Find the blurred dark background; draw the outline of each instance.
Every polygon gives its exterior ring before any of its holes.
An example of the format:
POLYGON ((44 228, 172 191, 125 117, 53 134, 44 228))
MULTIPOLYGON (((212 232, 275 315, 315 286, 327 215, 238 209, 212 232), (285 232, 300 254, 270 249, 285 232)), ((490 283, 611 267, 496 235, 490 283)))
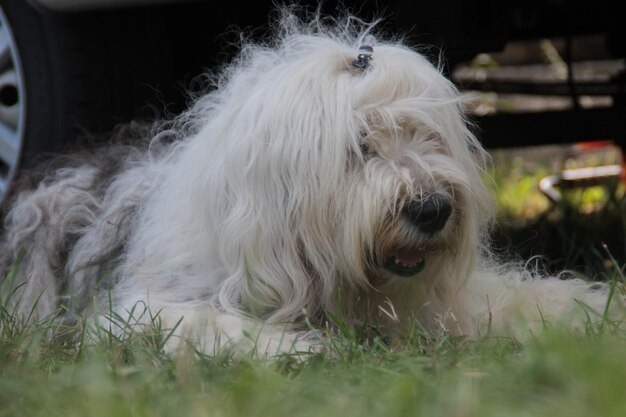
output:
MULTIPOLYGON (((50 11, 39 8, 17 16, 13 25, 39 35, 37 42, 42 50, 40 60, 50 64, 46 71, 52 84, 62 81, 66 100, 79 102, 81 106, 57 105, 58 118, 65 120, 65 129, 70 137, 82 131, 106 131, 116 124, 139 117, 154 117, 154 111, 177 113, 186 107, 186 92, 195 76, 228 60, 236 52, 241 28, 253 38, 268 35, 267 21, 273 9, 272 1, 140 1, 137 7, 120 7, 134 2, 96 1, 91 11, 79 8, 50 11)), ((618 59, 626 56, 626 26, 619 2, 608 1, 552 0, 511 1, 477 0, 419 1, 394 0, 385 2, 371 1, 324 1, 319 6, 324 13, 332 15, 347 9, 367 20, 383 16, 382 28, 392 33, 405 33, 409 43, 416 45, 432 45, 432 59, 437 60, 441 50, 450 75, 458 65, 470 61, 483 52, 503 52, 509 43, 520 40, 553 39, 567 66, 583 59, 618 59), (596 35, 596 44, 584 46, 587 35, 596 35)), ((530 93, 566 97, 601 94, 612 97, 611 107, 582 113, 579 105, 542 115, 492 114, 480 120, 483 141, 490 148, 522 144, 623 137, 626 131, 621 111, 624 104, 624 68, 597 86, 564 79, 532 86, 527 81, 500 83, 489 77, 479 79, 466 76, 456 80, 462 88, 513 93, 530 93)), ((517 54, 508 51, 504 64, 531 58, 519 45, 517 54)), ((32 0, 32 4, 60 4, 65 2, 50 0, 32 0)), ((312 11, 318 6, 317 2, 297 2, 312 11)), ((6 6, 18 0, 2 0, 0 4, 6 6)))

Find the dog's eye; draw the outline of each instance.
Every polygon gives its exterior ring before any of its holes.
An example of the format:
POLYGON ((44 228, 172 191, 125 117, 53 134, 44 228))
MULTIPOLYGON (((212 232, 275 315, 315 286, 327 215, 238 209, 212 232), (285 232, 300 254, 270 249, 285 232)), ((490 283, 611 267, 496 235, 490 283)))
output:
POLYGON ((362 155, 365 155, 369 153, 369 146, 367 142, 367 133, 365 132, 360 132, 359 134, 358 141, 359 145, 362 155))

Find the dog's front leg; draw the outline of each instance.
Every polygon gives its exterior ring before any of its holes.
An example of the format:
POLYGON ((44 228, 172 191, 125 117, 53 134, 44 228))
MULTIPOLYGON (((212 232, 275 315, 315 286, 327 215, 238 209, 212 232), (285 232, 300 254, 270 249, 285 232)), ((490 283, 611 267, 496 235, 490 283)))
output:
POLYGON ((214 356, 226 353, 238 358, 248 357, 258 359, 267 359, 284 354, 303 356, 319 350, 321 340, 314 332, 294 331, 289 324, 266 323, 255 319, 224 312, 206 304, 187 306, 167 304, 154 309, 156 303, 150 302, 152 311, 142 314, 141 325, 157 323, 162 333, 168 337, 164 349, 171 353, 178 353, 190 348, 208 356, 214 356))

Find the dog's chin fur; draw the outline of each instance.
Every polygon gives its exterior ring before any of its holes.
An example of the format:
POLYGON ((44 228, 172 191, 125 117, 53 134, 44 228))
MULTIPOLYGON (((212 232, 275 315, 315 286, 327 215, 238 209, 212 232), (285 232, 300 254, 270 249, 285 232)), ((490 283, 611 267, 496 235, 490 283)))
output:
POLYGON ((602 310, 607 292, 604 287, 593 292, 584 281, 535 276, 526 269, 497 265, 489 255, 487 233, 493 214, 491 196, 483 182, 486 154, 466 124, 458 91, 425 57, 401 44, 374 37, 371 27, 350 19, 328 24, 318 17, 305 24, 286 12, 272 41, 264 45, 245 44, 238 58, 213 79, 217 88, 199 98, 185 114, 143 132, 145 146, 114 146, 57 160, 40 177, 15 192, 7 213, 0 262, 3 275, 15 265, 12 300, 22 313, 41 318, 64 306, 67 310, 106 321, 110 315, 140 322, 143 304, 159 317, 164 330, 177 325, 175 335, 190 339, 209 355, 227 346, 252 347, 269 354, 307 348, 317 342, 309 324, 324 325, 330 317, 340 317, 347 323, 373 323, 392 336, 401 336, 416 322, 429 332, 477 335, 484 331, 515 332, 542 327, 542 319, 582 326, 584 314, 575 299, 602 310), (410 201, 422 201, 435 194, 451 201, 452 213, 442 230, 425 234, 402 213, 410 201), (385 263, 398 251, 415 251, 415 265, 402 273, 385 263), (375 48, 368 69, 358 69, 352 65, 364 43, 375 48))

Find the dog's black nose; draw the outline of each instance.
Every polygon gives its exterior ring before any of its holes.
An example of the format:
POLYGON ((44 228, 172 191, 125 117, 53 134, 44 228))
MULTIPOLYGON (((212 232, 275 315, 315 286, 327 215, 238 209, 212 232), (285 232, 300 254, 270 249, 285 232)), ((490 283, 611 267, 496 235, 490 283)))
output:
POLYGON ((432 195, 423 200, 411 201, 405 208, 404 213, 412 223, 416 225, 422 233, 433 234, 443 229, 452 212, 452 207, 448 198, 436 195, 432 195))

